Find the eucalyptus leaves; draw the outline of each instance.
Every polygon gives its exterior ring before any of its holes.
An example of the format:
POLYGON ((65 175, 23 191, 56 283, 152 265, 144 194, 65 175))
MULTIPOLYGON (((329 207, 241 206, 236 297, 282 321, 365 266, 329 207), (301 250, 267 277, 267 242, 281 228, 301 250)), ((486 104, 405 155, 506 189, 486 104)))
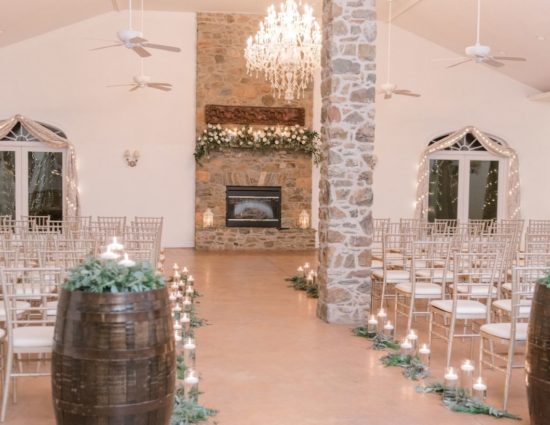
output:
POLYGON ((255 130, 248 126, 239 128, 229 129, 224 128, 219 125, 213 125, 209 124, 197 140, 194 156, 197 161, 211 152, 218 151, 222 151, 227 148, 250 149, 260 151, 281 150, 311 154, 313 156, 315 163, 318 163, 320 154, 318 143, 318 133, 308 128, 303 128, 299 126, 289 127, 265 127, 259 130, 255 130))
POLYGON ((65 285, 65 289, 69 291, 80 291, 94 293, 112 293, 141 292, 158 289, 164 287, 164 277, 156 272, 152 266, 148 263, 138 263, 131 267, 122 266, 113 261, 107 261, 103 262, 93 257, 89 257, 80 265, 70 270, 69 276, 65 285))

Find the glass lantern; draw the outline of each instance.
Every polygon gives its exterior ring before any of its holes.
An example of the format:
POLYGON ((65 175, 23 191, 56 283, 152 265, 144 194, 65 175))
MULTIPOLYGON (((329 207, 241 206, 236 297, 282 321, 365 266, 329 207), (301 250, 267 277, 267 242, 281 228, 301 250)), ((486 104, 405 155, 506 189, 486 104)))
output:
POLYGON ((205 212, 203 214, 203 227, 206 228, 212 228, 214 225, 214 215, 211 209, 209 208, 207 208, 205 212))
POLYGON ((310 226, 310 218, 309 214, 306 210, 302 210, 299 216, 299 227, 302 229, 308 229, 310 226))

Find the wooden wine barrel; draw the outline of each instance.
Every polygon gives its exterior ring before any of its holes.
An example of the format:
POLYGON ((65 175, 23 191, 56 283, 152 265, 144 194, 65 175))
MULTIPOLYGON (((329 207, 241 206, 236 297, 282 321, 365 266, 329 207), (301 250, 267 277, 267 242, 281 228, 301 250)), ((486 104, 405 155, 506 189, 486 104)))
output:
POLYGON ((170 305, 166 288, 140 293, 100 294, 62 291, 59 300, 52 358, 52 392, 57 425, 162 425, 169 424, 173 407, 175 388, 175 345, 170 305))
POLYGON ((526 360, 527 388, 531 425, 548 425, 550 418, 550 302, 550 288, 540 284, 536 287, 531 313, 528 332, 528 340, 526 360))

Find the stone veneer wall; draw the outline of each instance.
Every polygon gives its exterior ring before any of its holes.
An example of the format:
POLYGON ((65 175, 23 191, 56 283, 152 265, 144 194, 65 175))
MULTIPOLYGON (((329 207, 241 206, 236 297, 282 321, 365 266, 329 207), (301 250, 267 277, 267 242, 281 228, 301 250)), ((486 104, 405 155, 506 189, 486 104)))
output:
POLYGON ((375 122, 375 81, 376 0, 325 0, 323 14, 322 93, 322 142, 323 150, 320 173, 320 179, 319 269, 320 297, 318 307, 318 316, 331 323, 365 323, 370 307, 371 283, 370 273, 372 234, 372 169, 375 122))
MULTIPOLYGON (((197 249, 306 249, 315 247, 315 231, 311 229, 303 230, 297 228, 298 216, 302 209, 311 212, 311 158, 304 154, 280 152, 268 152, 264 153, 238 150, 229 150, 222 153, 216 153, 202 159, 196 168, 195 245, 197 249), (225 185, 270 185, 282 187, 282 226, 289 229, 225 228, 225 185), (215 225, 213 229, 202 229, 202 215, 206 208, 213 208, 215 225)), ((289 106, 284 100, 274 98, 270 84, 261 76, 247 76, 244 50, 248 36, 256 34, 262 17, 254 15, 211 13, 198 13, 197 18, 197 79, 196 84, 197 134, 204 130, 204 106, 208 104, 252 106, 289 106)), ((304 107, 306 112, 306 125, 311 127, 313 98, 311 87, 300 101, 291 102, 290 106, 304 107)))

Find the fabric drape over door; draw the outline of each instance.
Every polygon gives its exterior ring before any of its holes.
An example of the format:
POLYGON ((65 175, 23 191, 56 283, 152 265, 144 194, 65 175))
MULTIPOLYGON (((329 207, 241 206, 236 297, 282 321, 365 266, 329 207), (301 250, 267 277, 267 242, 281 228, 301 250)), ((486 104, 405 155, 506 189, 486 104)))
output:
POLYGON ((418 171, 417 186, 415 218, 423 219, 427 219, 428 213, 429 191, 429 165, 430 161, 429 156, 434 153, 449 148, 462 138, 471 133, 487 151, 497 156, 509 159, 509 167, 506 185, 506 206, 505 217, 508 219, 521 219, 521 214, 519 172, 519 161, 515 150, 507 146, 504 146, 494 141, 473 126, 468 126, 446 137, 427 147, 422 154, 418 171))
POLYGON ((68 156, 67 161, 67 166, 65 178, 65 194, 63 204, 64 216, 69 217, 79 216, 80 212, 80 206, 78 188, 78 179, 76 165, 76 155, 74 145, 68 140, 40 124, 21 115, 16 115, 13 117, 0 123, 0 140, 7 136, 14 127, 19 123, 34 137, 44 144, 53 148, 67 149, 68 156))

